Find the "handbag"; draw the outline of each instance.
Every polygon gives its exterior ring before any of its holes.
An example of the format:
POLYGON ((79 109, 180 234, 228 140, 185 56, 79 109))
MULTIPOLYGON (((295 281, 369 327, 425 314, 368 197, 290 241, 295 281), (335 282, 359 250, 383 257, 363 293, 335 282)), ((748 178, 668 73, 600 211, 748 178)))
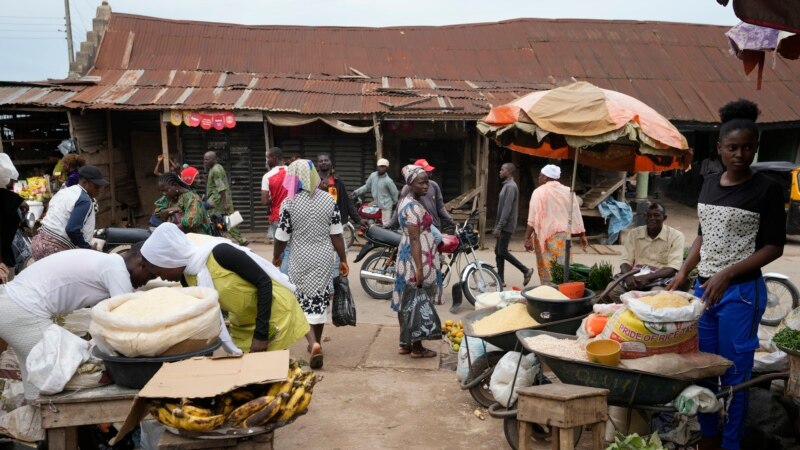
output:
POLYGON ((334 280, 334 292, 332 318, 332 322, 334 326, 356 326, 356 311, 349 286, 348 281, 346 277, 336 277, 334 280))
POLYGON ((225 215, 223 219, 226 230, 229 230, 237 226, 243 222, 243 218, 239 211, 235 211, 231 214, 226 216, 225 215))

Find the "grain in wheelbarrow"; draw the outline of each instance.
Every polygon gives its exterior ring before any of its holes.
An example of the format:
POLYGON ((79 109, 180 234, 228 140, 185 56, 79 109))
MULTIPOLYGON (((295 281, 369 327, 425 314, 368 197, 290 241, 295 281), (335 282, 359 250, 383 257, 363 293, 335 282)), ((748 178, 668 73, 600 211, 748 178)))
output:
POLYGON ((525 338, 526 347, 532 351, 560 357, 573 360, 584 361, 588 361, 584 348, 577 340, 567 339, 560 339, 546 335, 539 335, 525 338))
POLYGON ((472 324, 473 329, 477 335, 488 335, 528 328, 538 325, 538 323, 529 315, 525 304, 519 303, 515 303, 492 314, 480 319, 472 324))

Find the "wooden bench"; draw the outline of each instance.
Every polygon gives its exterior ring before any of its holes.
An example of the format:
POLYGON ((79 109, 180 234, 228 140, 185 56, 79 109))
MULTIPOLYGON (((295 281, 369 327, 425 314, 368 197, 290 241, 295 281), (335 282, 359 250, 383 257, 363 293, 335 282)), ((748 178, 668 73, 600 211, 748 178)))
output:
POLYGON ((68 450, 77 449, 77 427, 85 425, 92 425, 105 423, 124 422, 130 410, 138 390, 126 388, 112 384, 105 386, 76 391, 68 391, 50 396, 42 396, 35 401, 40 406, 42 427, 46 435, 49 450, 68 450))
POLYGON ((604 433, 606 421, 608 416, 607 397, 608 390, 565 384, 555 383, 518 389, 519 398, 517 416, 519 424, 519 450, 531 450, 532 444, 533 423, 552 427, 552 449, 572 450, 576 445, 572 428, 592 425, 593 450, 600 450, 604 448, 604 433))

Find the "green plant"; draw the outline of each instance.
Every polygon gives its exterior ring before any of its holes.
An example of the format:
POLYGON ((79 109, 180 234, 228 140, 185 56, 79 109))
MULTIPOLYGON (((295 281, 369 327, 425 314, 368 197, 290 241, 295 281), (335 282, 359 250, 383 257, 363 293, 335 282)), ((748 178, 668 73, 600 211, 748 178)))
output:
MULTIPOLYGON (((586 281, 589 275, 591 268, 583 264, 576 263, 570 264, 569 281, 586 281)), ((555 258, 551 262, 551 266, 550 270, 552 282, 554 285, 558 285, 564 282, 563 266, 555 258)))
POLYGON ((602 291, 611 281, 613 277, 613 267, 608 261, 600 261, 602 262, 596 263, 592 266, 587 278, 587 288, 597 292, 602 291))
POLYGON ((664 448, 656 431, 648 437, 642 437, 635 433, 627 436, 624 436, 618 433, 614 443, 605 449, 608 450, 663 450, 664 448))

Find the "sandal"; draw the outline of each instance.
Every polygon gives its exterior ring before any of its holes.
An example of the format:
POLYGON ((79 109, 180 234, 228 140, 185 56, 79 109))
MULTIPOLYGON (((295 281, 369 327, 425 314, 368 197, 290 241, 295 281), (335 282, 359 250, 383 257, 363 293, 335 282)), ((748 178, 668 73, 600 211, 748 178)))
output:
POLYGON ((412 353, 412 351, 410 347, 399 346, 401 347, 398 348, 398 354, 401 355, 407 355, 411 353, 412 353))
POLYGON ((312 347, 310 360, 309 361, 309 367, 312 369, 318 369, 322 368, 323 364, 323 356, 320 344, 316 344, 315 343, 316 347, 312 347), (316 349, 316 354, 315 352, 316 349))
POLYGON ((424 348, 422 353, 413 352, 413 350, 410 354, 410 358, 431 358, 437 356, 437 354, 435 351, 425 348, 424 348))

